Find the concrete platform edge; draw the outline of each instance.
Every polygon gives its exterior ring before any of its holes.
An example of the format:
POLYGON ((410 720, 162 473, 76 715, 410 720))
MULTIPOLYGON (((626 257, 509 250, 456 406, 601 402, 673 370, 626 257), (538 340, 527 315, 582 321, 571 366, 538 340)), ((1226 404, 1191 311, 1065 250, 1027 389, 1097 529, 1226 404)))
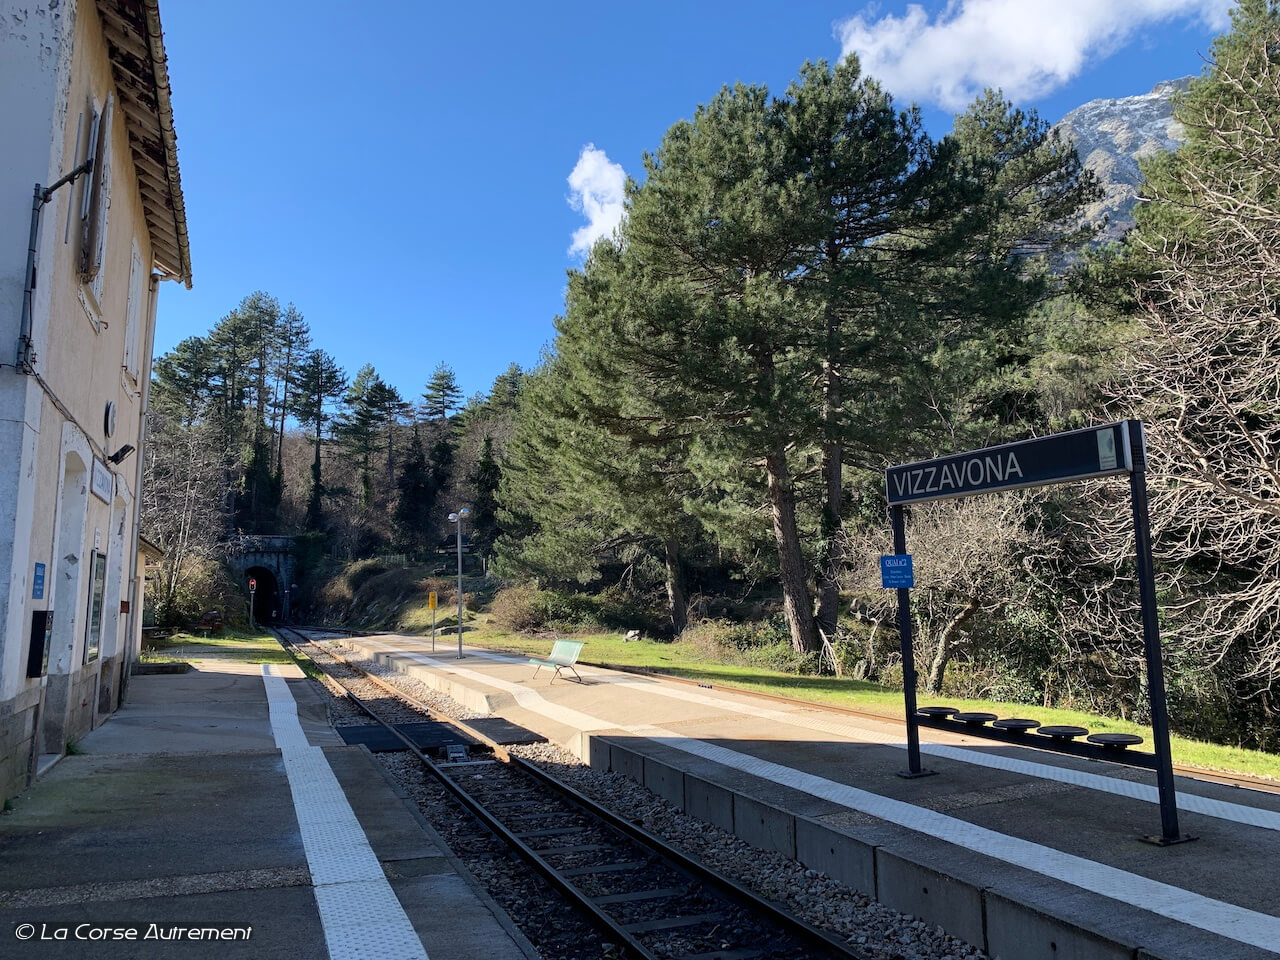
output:
MULTIPOLYGON (((1087 923, 1097 913, 1068 900, 1066 910, 1029 904, 1012 896, 1013 885, 985 883, 979 877, 952 875, 909 843, 878 842, 857 836, 857 830, 829 824, 783 809, 663 762, 661 746, 647 743, 641 750, 636 739, 585 731, 581 756, 592 768, 624 774, 686 813, 728 831, 754 846, 785 855, 895 909, 932 923, 1001 960, 1161 960, 1182 955, 1166 953, 1159 943, 1137 943, 1128 935, 1087 923)), ((1183 926, 1147 915, 1152 923, 1178 928, 1183 926)), ((1082 891, 1075 900, 1100 898, 1082 891)), ((1237 956, 1229 946, 1217 956, 1237 956)), ((1133 909, 1130 920, 1145 914, 1133 909)))
MULTIPOLYGON (((515 704, 514 698, 508 694, 497 692, 483 692, 459 682, 437 670, 415 669, 418 665, 397 658, 396 651, 382 651, 374 649, 360 642, 360 638, 347 638, 343 642, 349 650, 387 670, 409 677, 451 698, 470 710, 487 715, 494 715, 515 704)), ((438 656, 448 657, 447 653, 438 656)))

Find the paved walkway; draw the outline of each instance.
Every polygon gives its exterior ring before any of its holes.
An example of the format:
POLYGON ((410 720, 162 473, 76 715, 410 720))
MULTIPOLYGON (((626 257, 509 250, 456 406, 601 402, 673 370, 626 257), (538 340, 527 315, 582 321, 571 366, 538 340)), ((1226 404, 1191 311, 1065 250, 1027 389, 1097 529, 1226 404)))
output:
POLYGON ((436 837, 363 748, 345 746, 327 723, 324 697, 296 667, 219 660, 200 661, 186 674, 131 677, 127 704, 19 797, 0 822, 0 957, 344 958, 373 957, 401 960, 519 960, 534 953, 496 906, 457 872, 436 837))
POLYGON ((347 642, 477 709, 496 713, 561 743, 594 765, 627 773, 683 809, 769 849, 781 850, 907 912, 941 923, 954 934, 1006 957, 1157 957, 1179 960, 1280 957, 1280 796, 1179 777, 1182 829, 1199 840, 1163 849, 1140 842, 1140 836, 1160 832, 1153 775, 1146 771, 921 729, 927 763, 939 776, 902 780, 905 739, 902 725, 596 668, 581 668, 584 683, 552 681, 545 671, 536 678, 526 659, 471 649, 464 660, 428 653, 420 639, 390 635, 347 642))

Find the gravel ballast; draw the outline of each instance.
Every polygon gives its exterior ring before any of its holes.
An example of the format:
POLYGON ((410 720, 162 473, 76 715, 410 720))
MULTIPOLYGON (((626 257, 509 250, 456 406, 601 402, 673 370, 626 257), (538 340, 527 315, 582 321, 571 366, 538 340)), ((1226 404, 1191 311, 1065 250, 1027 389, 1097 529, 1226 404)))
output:
MULTIPOLYGON (((629 778, 592 769, 569 752, 551 743, 510 747, 511 753, 535 764, 612 811, 818 927, 840 936, 870 960, 986 960, 986 954, 925 921, 897 912, 781 854, 763 851, 720 829, 683 813, 629 778)), ((570 944, 564 937, 547 940, 545 897, 556 896, 532 871, 516 863, 533 881, 510 876, 502 858, 489 849, 477 857, 453 850, 548 959, 611 956, 614 948, 596 937, 591 943, 570 944)), ((466 851, 467 838, 450 836, 450 823, 440 824, 432 814, 453 800, 433 781, 425 781, 418 762, 406 754, 383 754, 377 758, 402 784, 452 848, 455 838, 466 851)), ((372 661, 356 659, 340 640, 321 641, 321 649, 333 645, 335 652, 444 715, 464 720, 481 716, 422 683, 372 661)), ((334 700, 333 722, 369 722, 353 705, 334 700), (347 720, 345 707, 360 714, 347 720)), ((370 695, 386 699, 385 692, 370 695)), ((320 664, 329 670, 333 661, 320 664)))

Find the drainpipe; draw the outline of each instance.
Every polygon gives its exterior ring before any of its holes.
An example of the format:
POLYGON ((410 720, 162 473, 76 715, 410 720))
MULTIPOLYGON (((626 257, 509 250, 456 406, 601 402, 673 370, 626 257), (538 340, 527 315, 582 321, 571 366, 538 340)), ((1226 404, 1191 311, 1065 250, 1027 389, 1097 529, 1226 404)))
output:
POLYGON ((127 623, 127 641, 122 646, 121 669, 120 702, 124 703, 127 693, 131 668, 140 632, 144 601, 145 583, 138 573, 140 522, 143 477, 147 443, 147 428, 146 419, 149 408, 152 357, 153 353, 158 301, 159 281, 164 278, 159 274, 151 273, 148 285, 149 295, 148 316, 144 348, 141 353, 140 375, 142 379, 141 390, 137 457, 136 455, 132 527, 133 533, 130 566, 133 588, 130 593, 130 611, 127 623))
POLYGON ((36 260, 38 237, 42 210, 57 189, 72 182, 93 168, 93 159, 89 159, 45 189, 37 182, 34 188, 21 314, 20 334, 17 346, 16 366, 19 372, 28 375, 34 374, 36 357, 32 338, 33 326, 33 298, 36 285, 36 260))

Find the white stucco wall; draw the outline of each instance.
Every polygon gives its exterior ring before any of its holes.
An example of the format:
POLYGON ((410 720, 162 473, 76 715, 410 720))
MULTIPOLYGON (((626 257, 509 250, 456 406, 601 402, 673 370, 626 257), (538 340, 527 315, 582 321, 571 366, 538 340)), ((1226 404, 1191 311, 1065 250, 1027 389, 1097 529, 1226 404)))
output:
MULTIPOLYGON (((12 544, 12 549, 0 549, 0 702, 8 699, 25 686, 25 644, 32 569, 29 529, 36 510, 35 495, 38 484, 38 446, 42 407, 38 385, 14 369, 20 327, 34 184, 54 182, 61 174, 77 5, 76 0, 6 1, 0 8, 0 101, 0 130, 5 130, 5 147, 0 152, 0 313, 0 463, 0 544, 12 544)), ((48 225, 67 198, 60 195, 44 207, 38 243, 39 263, 50 263, 55 251, 55 232, 48 225)), ((37 283, 34 314, 48 313, 52 292, 51 283, 37 283)))
POLYGON ((0 129, 6 132, 0 159, 0 627, 0 703, 49 682, 25 678, 31 610, 53 609, 57 647, 49 672, 80 674, 97 670, 101 660, 135 647, 119 603, 131 598, 137 525, 138 452, 115 467, 105 458, 127 444, 140 449, 143 406, 154 324, 151 246, 122 108, 96 6, 93 2, 0 0, 0 129), (80 211, 88 177, 59 189, 44 208, 38 247, 38 280, 33 315, 37 378, 20 374, 12 366, 16 353, 33 184, 53 182, 88 156, 90 104, 104 105, 110 95, 116 103, 110 143, 111 186, 100 299, 79 279, 80 211), (66 502, 59 492, 71 448, 92 473, 95 460, 116 475, 105 502, 91 493, 83 504, 84 519, 68 528, 59 516, 66 502), (83 664, 84 633, 89 599, 87 561, 93 553, 96 533, 108 562, 100 660, 83 664), (141 258, 137 376, 125 370, 131 261, 135 248, 141 258), (31 580, 35 563, 46 565, 45 598, 32 599, 31 580), (74 584, 56 576, 61 563, 71 554, 82 560, 74 584), (108 438, 103 424, 107 403, 116 405, 116 431, 108 438), (79 531, 77 542, 67 542, 72 528, 79 531))

